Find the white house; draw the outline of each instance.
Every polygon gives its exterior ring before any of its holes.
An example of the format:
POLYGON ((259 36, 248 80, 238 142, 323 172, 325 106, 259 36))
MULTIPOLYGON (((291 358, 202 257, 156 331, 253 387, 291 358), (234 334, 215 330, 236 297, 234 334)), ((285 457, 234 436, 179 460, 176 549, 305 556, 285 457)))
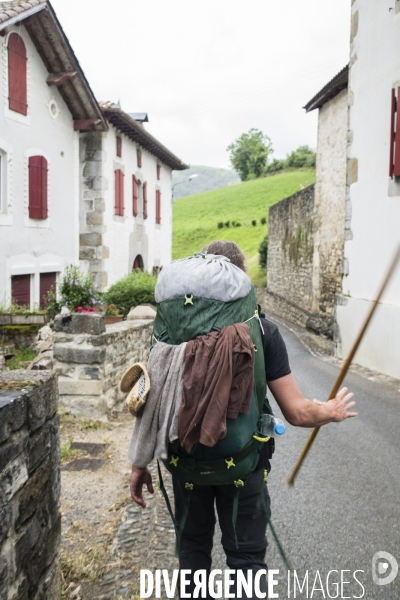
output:
MULTIPOLYGON (((351 52, 349 76, 349 119, 347 169, 347 226, 344 250, 345 274, 336 314, 339 340, 338 352, 341 357, 346 356, 373 301, 400 240, 400 4, 398 0, 385 8, 378 2, 364 0, 352 0, 351 52)), ((374 318, 356 356, 356 362, 400 379, 400 266, 397 271, 378 308, 374 318)))
POLYGON ((107 133, 89 132, 81 134, 81 160, 83 164, 83 175, 81 183, 81 210, 80 259, 93 273, 99 289, 104 289, 137 268, 156 273, 165 264, 171 261, 172 241, 172 215, 171 178, 172 170, 181 170, 189 168, 149 133, 142 122, 147 120, 147 114, 129 114, 123 111, 120 106, 109 102, 100 102, 109 126, 107 133))
POLYGON ((173 169, 186 169, 186 165, 147 132, 143 124, 146 115, 129 115, 113 104, 97 102, 48 0, 0 2, 0 5, 0 149, 0 302, 13 300, 22 305, 44 305, 47 291, 52 287, 56 290, 58 278, 66 265, 79 263, 94 274, 95 283, 102 290, 137 267, 154 273, 171 259, 172 218, 171 195, 171 173, 173 169))
POLYGON ((28 2, 1 2, 0 7, 0 295, 0 301, 14 299, 23 305, 43 304, 43 297, 51 286, 55 286, 57 278, 66 264, 79 262, 79 131, 88 127, 103 131, 107 129, 106 122, 65 35, 49 2, 42 0, 32 0, 28 2))

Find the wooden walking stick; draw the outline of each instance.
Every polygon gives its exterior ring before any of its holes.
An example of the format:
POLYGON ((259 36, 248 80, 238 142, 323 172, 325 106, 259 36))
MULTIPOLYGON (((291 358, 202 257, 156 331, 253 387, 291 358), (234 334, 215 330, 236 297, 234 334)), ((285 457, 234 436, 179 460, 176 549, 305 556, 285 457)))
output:
MULTIPOLYGON (((377 297, 373 304, 362 328, 338 376, 327 400, 328 401, 334 399, 340 388, 365 333, 374 313, 383 294, 393 274, 400 259, 400 245, 399 245, 386 276, 383 282, 377 297)), ((290 486, 294 485, 296 477, 319 431, 320 427, 316 427, 312 431, 291 474, 287 481, 290 486)))

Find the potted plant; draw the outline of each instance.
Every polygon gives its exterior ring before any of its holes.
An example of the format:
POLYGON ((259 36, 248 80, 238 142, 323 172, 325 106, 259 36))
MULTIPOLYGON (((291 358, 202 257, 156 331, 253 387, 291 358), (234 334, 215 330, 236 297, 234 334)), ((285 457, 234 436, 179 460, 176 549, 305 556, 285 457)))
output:
POLYGON ((119 310, 117 306, 114 304, 110 304, 108 305, 104 305, 103 309, 105 313, 106 317, 106 325, 109 324, 113 324, 119 322, 123 319, 123 314, 119 314, 119 310))

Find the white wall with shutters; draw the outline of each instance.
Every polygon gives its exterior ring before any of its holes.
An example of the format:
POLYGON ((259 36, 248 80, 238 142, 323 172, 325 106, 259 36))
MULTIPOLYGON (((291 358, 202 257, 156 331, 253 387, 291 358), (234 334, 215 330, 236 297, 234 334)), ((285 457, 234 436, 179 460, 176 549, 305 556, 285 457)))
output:
POLYGON ((108 274, 108 287, 112 284, 132 271, 135 257, 140 254, 143 258, 145 270, 151 273, 153 268, 165 265, 172 261, 172 224, 171 169, 162 163, 152 154, 142 148, 142 168, 137 167, 137 145, 111 125, 104 141, 105 159, 103 166, 103 174, 109 183, 105 194, 105 208, 104 219, 105 231, 103 235, 104 245, 109 248, 109 257, 105 261, 105 269, 108 274), (124 171, 124 216, 115 216, 115 206, 114 171, 120 168, 124 171), (139 181, 138 215, 133 217, 133 174, 139 181), (161 189, 161 223, 156 225, 156 189, 161 189), (147 182, 147 196, 148 218, 143 218, 143 182, 147 182), (122 140, 122 155, 119 159, 116 155, 116 138, 119 134, 122 140), (157 180, 157 164, 161 165, 160 180, 157 180))
MULTIPOLYGON (((346 356, 370 308, 397 246, 400 242, 400 178, 392 181, 389 176, 391 100, 392 88, 400 85, 400 17, 394 10, 384 9, 379 2, 356 1, 352 6, 353 37, 351 47, 349 86, 349 121, 347 215, 348 226, 344 248, 346 271, 342 284, 342 296, 336 310, 338 329, 338 353, 341 358, 346 356), (353 168, 358 161, 358 169, 353 168)), ((386 292, 356 356, 357 363, 400 379, 400 266, 396 273, 386 292)))
POLYGON ((39 275, 42 268, 47 269, 52 264, 62 268, 66 264, 78 262, 79 240, 79 134, 73 130, 73 120, 68 108, 56 87, 47 85, 46 80, 48 73, 25 28, 21 26, 9 29, 19 33, 24 40, 28 57, 27 77, 28 97, 28 116, 23 116, 8 109, 7 71, 7 36, 0 39, 0 151, 2 162, 0 225, 0 300, 11 298, 11 274, 30 265, 32 269, 32 303, 39 303, 39 275), (28 159, 34 155, 43 155, 48 162, 48 219, 30 219, 28 207, 28 159), (54 111, 54 101, 59 109, 54 111))

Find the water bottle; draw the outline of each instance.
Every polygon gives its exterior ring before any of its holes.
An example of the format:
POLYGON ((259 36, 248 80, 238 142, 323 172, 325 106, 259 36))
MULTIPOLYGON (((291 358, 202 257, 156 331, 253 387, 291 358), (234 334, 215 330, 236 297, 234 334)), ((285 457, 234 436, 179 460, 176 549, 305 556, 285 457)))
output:
POLYGON ((261 421, 260 435, 267 437, 274 437, 282 435, 286 432, 286 428, 282 420, 271 415, 266 413, 263 413, 261 421))

